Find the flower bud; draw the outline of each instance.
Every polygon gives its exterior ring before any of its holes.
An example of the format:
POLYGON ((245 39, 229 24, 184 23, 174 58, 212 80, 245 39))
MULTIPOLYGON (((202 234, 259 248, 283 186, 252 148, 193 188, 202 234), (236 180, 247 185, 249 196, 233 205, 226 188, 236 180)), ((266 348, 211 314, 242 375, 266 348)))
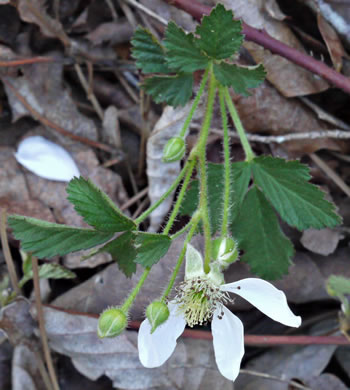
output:
POLYGON ((173 162, 181 160, 184 156, 186 147, 185 142, 181 137, 172 137, 166 144, 163 151, 163 162, 173 162))
POLYGON ((113 307, 107 309, 101 314, 98 322, 98 326, 97 333, 100 338, 109 337, 115 337, 119 335, 123 332, 127 325, 127 317, 125 313, 120 309, 113 307))
POLYGON ((217 261, 222 265, 220 266, 226 267, 230 264, 234 262, 238 259, 238 247, 236 241, 232 238, 226 237, 224 238, 218 238, 213 241, 212 248, 212 258, 217 261))
POLYGON ((162 324, 168 319, 169 315, 169 311, 168 306, 163 302, 159 301, 155 301, 150 304, 149 305, 146 310, 146 316, 149 321, 151 325, 151 333, 153 333, 156 329, 156 328, 162 324))

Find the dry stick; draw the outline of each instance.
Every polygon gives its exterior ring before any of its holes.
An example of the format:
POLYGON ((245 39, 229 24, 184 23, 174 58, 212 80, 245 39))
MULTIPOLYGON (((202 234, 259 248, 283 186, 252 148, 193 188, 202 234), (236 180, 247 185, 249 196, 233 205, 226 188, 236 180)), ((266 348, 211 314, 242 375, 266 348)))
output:
POLYGON ((50 378, 46 370, 45 363, 44 365, 43 359, 40 352, 38 351, 34 351, 36 357, 38 368, 45 385, 48 390, 54 390, 52 386, 50 378))
POLYGON ((337 173, 323 161, 320 157, 315 154, 310 154, 310 158, 314 161, 315 164, 319 166, 330 178, 349 198, 350 196, 350 189, 349 187, 337 173))
POLYGON ((25 65, 29 64, 42 63, 50 63, 58 61, 57 59, 49 57, 35 57, 31 58, 21 59, 5 61, 0 61, 0 67, 8 67, 25 65))
POLYGON ((129 208, 129 207, 135 203, 140 199, 146 195, 147 195, 148 191, 148 189, 150 188, 146 187, 137 194, 135 195, 126 202, 120 207, 120 211, 121 209, 122 211, 129 208))
POLYGON ((113 21, 117 21, 118 17, 116 10, 112 1, 113 0, 105 0, 110 10, 113 20, 113 21))
POLYGON ((89 139, 84 137, 78 136, 68 131, 44 117, 31 106, 27 101, 16 89, 9 81, 4 78, 2 78, 3 83, 12 91, 15 96, 30 113, 37 120, 45 126, 49 127, 61 134, 81 143, 86 144, 95 148, 103 150, 107 152, 112 153, 114 149, 108 145, 95 141, 89 139))
POLYGON ((284 379, 280 377, 268 374, 255 371, 254 370, 240 369, 240 373, 254 376, 259 377, 266 379, 280 382, 285 383, 294 387, 298 389, 307 390, 312 390, 311 388, 300 384, 293 380, 284 379))
POLYGON ((89 84, 83 73, 80 65, 75 63, 74 67, 80 81, 86 94, 88 99, 92 104, 97 114, 101 120, 102 122, 104 118, 104 116, 103 110, 101 107, 96 97, 89 87, 89 84))
POLYGON ((50 351, 45 327, 45 323, 42 305, 41 300, 40 288, 39 275, 38 262, 37 258, 33 256, 32 261, 33 277, 34 289, 38 320, 40 333, 44 354, 50 377, 54 390, 59 390, 59 386, 54 368, 50 351))
MULTIPOLYGON (((271 37, 264 31, 257 30, 243 22, 243 33, 245 36, 246 40, 254 42, 260 45, 274 53, 279 55, 304 68, 316 74, 317 74, 346 92, 350 94, 350 79, 332 69, 322 62, 316 60, 312 57, 305 54, 271 37)), ((204 14, 209 14, 212 8, 203 4, 202 4, 195 0, 163 0, 168 3, 187 12, 199 21, 204 14)), ((127 0, 130 3, 135 0, 127 0)))
POLYGON ((142 212, 146 206, 147 204, 148 202, 149 204, 149 199, 147 198, 145 198, 140 204, 135 212, 132 216, 132 219, 136 219, 142 212))
POLYGON ((6 225, 6 211, 5 209, 1 209, 0 231, 1 241, 3 251, 5 260, 8 270, 12 286, 15 291, 17 295, 21 295, 21 291, 18 283, 18 279, 14 264, 10 250, 7 238, 6 225))

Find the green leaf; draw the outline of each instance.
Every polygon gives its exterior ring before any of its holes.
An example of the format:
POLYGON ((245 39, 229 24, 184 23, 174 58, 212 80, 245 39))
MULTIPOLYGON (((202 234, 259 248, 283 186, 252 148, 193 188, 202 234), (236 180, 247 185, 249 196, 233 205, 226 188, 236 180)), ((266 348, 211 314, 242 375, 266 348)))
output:
POLYGON ((242 44, 244 38, 241 32, 242 28, 241 22, 233 20, 233 12, 230 10, 226 10, 224 6, 219 3, 211 12, 209 16, 204 16, 200 25, 197 26, 196 30, 196 34, 200 36, 200 40, 196 41, 198 47, 205 52, 208 56, 217 60, 228 58, 238 51, 242 44))
POLYGON ((136 228, 136 224, 130 219, 123 214, 110 198, 91 181, 82 177, 75 178, 70 181, 66 190, 68 194, 68 199, 74 206, 77 213, 83 217, 85 222, 99 230, 105 232, 118 232, 128 230, 132 230, 136 228))
POLYGON ((131 42, 133 46, 132 52, 132 56, 136 59, 136 66, 142 69, 142 72, 146 74, 149 73, 171 73, 166 62, 164 49, 155 36, 148 30, 144 28, 138 27, 135 32, 131 42))
POLYGON ((311 228, 319 229, 325 227, 333 227, 337 225, 341 222, 341 218, 335 213, 335 206, 331 203, 324 199, 324 193, 316 186, 308 182, 310 178, 309 169, 306 165, 302 164, 298 161, 286 161, 283 159, 266 156, 254 158, 252 167, 253 171, 254 181, 261 189, 267 198, 278 212, 283 220, 300 230, 311 228))
MULTIPOLYGON (((65 268, 58 264, 51 263, 47 263, 39 266, 39 279, 71 279, 76 277, 75 273, 65 268)), ((31 268, 22 278, 20 281, 20 287, 22 287, 25 283, 33 278, 33 271, 31 268)))
POLYGON ((113 233, 96 231, 91 229, 86 229, 52 223, 32 218, 14 215, 8 217, 8 225, 13 229, 13 233, 16 239, 21 240, 21 246, 24 251, 30 252, 39 258, 50 258, 57 255, 64 255, 71 252, 92 248, 109 240, 113 235, 113 233))
POLYGON ((288 272, 288 268, 291 263, 290 259, 293 255, 294 251, 293 246, 290 241, 281 230, 279 224, 278 219, 274 211, 262 193, 258 188, 254 187, 247 194, 241 207, 239 216, 235 221, 232 227, 233 236, 239 241, 239 248, 244 250, 244 254, 242 260, 250 265, 252 272, 262 278, 271 280, 280 278, 288 272))
POLYGON ((119 268, 127 277, 131 277, 132 274, 136 272, 136 265, 134 261, 136 257, 137 253, 134 244, 135 235, 130 232, 126 232, 108 243, 99 250, 99 252, 107 252, 111 255, 113 260, 117 262, 119 268))
POLYGON ((164 45, 167 50, 166 58, 169 66, 177 71, 186 72, 193 72, 200 69, 205 69, 208 64, 208 57, 202 54, 199 48, 195 44, 195 39, 192 33, 186 34, 183 29, 177 26, 174 22, 169 22, 165 35, 164 45))
POLYGON ((175 107, 180 105, 183 106, 188 102, 192 95, 193 78, 193 74, 180 74, 175 76, 157 76, 145 79, 143 85, 142 85, 146 92, 152 96, 156 103, 166 102, 170 105, 175 107))
POLYGON ((343 277, 343 276, 332 275, 328 278, 327 283, 327 289, 330 294, 330 295, 335 296, 342 297, 345 295, 350 295, 350 279, 348 278, 343 277))
POLYGON ((142 232, 138 232, 137 236, 135 240, 135 246, 137 251, 137 255, 135 261, 136 263, 140 264, 144 267, 150 267, 157 263, 167 252, 171 244, 171 240, 169 236, 161 234, 146 233, 142 232))
POLYGON ((246 96, 250 95, 246 88, 255 88, 261 84, 264 80, 266 76, 266 72, 262 64, 252 67, 245 67, 239 66, 232 64, 222 63, 220 64, 214 64, 214 72, 215 76, 220 83, 225 86, 232 87, 236 93, 246 96))
MULTIPOLYGON (((208 163, 208 195, 209 213, 212 233, 216 232, 220 229, 222 220, 222 209, 224 190, 224 168, 223 164, 216 164, 208 163)), ((230 203, 232 204, 231 215, 231 221, 236 216, 241 205, 247 190, 251 175, 250 163, 246 162, 236 162, 231 164, 231 175, 232 179, 231 186, 231 199, 230 203)), ((198 180, 194 180, 191 184, 191 186, 186 195, 182 205, 180 213, 183 215, 192 215, 197 208, 199 199, 199 184, 198 180)))

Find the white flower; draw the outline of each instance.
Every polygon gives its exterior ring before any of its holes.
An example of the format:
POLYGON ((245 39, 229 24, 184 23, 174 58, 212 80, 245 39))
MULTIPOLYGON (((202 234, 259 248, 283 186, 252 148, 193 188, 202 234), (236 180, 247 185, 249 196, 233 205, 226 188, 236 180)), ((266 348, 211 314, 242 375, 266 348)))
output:
POLYGON ((221 374, 228 379, 234 381, 238 375, 242 358, 244 354, 244 342, 243 325, 239 318, 224 306, 230 299, 228 293, 234 293, 242 297, 272 319, 288 326, 299 327, 301 323, 301 318, 294 315, 288 306, 285 294, 266 281, 255 278, 249 278, 223 285, 223 277, 213 265, 209 274, 204 273, 201 254, 189 244, 186 254, 186 269, 185 280, 180 286, 176 298, 168 304, 170 314, 168 320, 160 326, 151 334, 151 326, 148 319, 143 320, 139 330, 138 339, 139 359, 145 367, 151 368, 161 366, 171 355, 176 347, 177 339, 184 331, 186 324, 190 325, 201 324, 211 319, 211 325, 216 363, 221 374))
POLYGON ((33 136, 24 139, 19 145, 15 157, 17 161, 30 171, 40 177, 51 180, 68 182, 75 176, 80 177, 79 169, 73 159, 67 151, 59 145, 52 142, 40 136, 33 136))

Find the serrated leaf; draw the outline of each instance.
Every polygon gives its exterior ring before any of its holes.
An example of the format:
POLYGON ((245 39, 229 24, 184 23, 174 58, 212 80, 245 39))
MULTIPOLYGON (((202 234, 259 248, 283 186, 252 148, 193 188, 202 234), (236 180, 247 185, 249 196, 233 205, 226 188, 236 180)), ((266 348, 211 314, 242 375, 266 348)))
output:
POLYGON ((221 63, 219 64, 214 64, 214 72, 215 76, 220 83, 225 86, 232 87, 236 93, 240 94, 244 96, 249 96, 248 88, 255 88, 261 84, 264 80, 266 76, 266 72, 262 64, 252 67, 244 67, 235 65, 233 64, 221 63))
POLYGON ((284 234, 280 228, 277 216, 262 192, 257 187, 253 187, 246 196, 240 209, 240 214, 232 226, 232 234, 239 242, 239 248, 245 251, 242 260, 250 265, 252 272, 262 278, 271 280, 280 278, 288 272, 288 268, 291 263, 290 259, 293 255, 294 251, 292 243, 284 234))
POLYGON ((132 274, 136 272, 136 265, 134 261, 136 257, 137 252, 134 246, 134 241, 135 237, 133 233, 127 232, 121 235, 108 243, 99 250, 99 252, 107 252, 111 255, 113 260, 117 263, 119 268, 127 277, 131 277, 132 274))
POLYGON ((254 158, 252 166, 254 181, 261 189, 267 198, 278 212, 283 220, 300 230, 311 228, 319 229, 325 227, 333 227, 337 225, 341 222, 341 218, 335 213, 335 206, 331 203, 324 199, 325 194, 316 186, 308 182, 310 178, 309 169, 306 165, 302 164, 298 161, 287 161, 283 159, 266 156, 254 158))
MULTIPOLYGON (((58 264, 51 263, 47 263, 39 266, 39 279, 71 279, 76 277, 75 273, 65 268, 58 264)), ((25 283, 33 278, 33 271, 31 268, 22 278, 20 282, 21 288, 25 283)))
POLYGON ((110 198, 91 181, 82 177, 71 179, 66 190, 68 194, 67 198, 74 206, 77 213, 83 217, 84 221, 98 230, 104 232, 119 232, 128 230, 132 230, 136 228, 136 224, 130 219, 123 214, 110 198))
POLYGON ((142 86, 146 91, 146 92, 152 96, 156 103, 166 102, 170 105, 175 107, 180 105, 183 106, 188 102, 192 95, 193 79, 193 74, 180 74, 175 76, 157 76, 145 79, 142 86))
POLYGON ((350 295, 350 279, 348 278, 343 277, 343 276, 332 275, 328 278, 327 283, 327 289, 331 294, 333 296, 343 297, 345 295, 350 295))
POLYGON ((161 234, 139 232, 136 237, 135 241, 135 245, 137 253, 136 257, 135 262, 142 265, 144 267, 150 267, 157 263, 167 252, 171 244, 171 240, 169 236, 161 234))
MULTIPOLYGON (((216 164, 208 163, 208 198, 209 212, 212 234, 218 231, 221 225, 222 217, 222 210, 224 187, 224 168, 223 164, 216 164)), ((247 162, 236 162, 231 164, 231 175, 232 179, 231 186, 231 221, 236 216, 241 205, 247 190, 251 175, 250 164, 247 162)), ((197 208, 199 199, 199 184, 198 180, 194 180, 191 184, 191 186, 186 195, 182 205, 180 213, 183 215, 192 215, 197 208)))
POLYGON ((169 67, 177 71, 186 72, 193 72, 200 69, 205 69, 208 64, 208 57, 202 54, 199 48, 195 44, 195 39, 192 33, 186 34, 184 30, 176 25, 174 22, 169 22, 165 35, 164 46, 166 47, 167 51, 166 57, 169 67))
POLYGON ((242 27, 241 22, 233 20, 233 12, 230 10, 226 10, 224 6, 219 3, 211 12, 209 16, 203 16, 201 24, 196 27, 196 34, 200 36, 200 38, 196 43, 198 47, 206 53, 209 57, 220 60, 230 57, 239 50, 243 42, 242 27))
POLYGON ((143 73, 170 73, 168 66, 165 59, 165 53, 164 49, 155 36, 148 30, 142 27, 138 27, 135 32, 131 41, 133 47, 132 51, 132 55, 136 60, 136 66, 141 69, 143 73))
POLYGON ((96 231, 91 229, 86 229, 52 223, 32 218, 14 215, 8 217, 8 224, 13 229, 13 233, 16 239, 20 240, 22 249, 31 253, 39 258, 50 258, 57 255, 64 255, 71 252, 92 248, 109 240, 113 235, 113 233, 96 231))

